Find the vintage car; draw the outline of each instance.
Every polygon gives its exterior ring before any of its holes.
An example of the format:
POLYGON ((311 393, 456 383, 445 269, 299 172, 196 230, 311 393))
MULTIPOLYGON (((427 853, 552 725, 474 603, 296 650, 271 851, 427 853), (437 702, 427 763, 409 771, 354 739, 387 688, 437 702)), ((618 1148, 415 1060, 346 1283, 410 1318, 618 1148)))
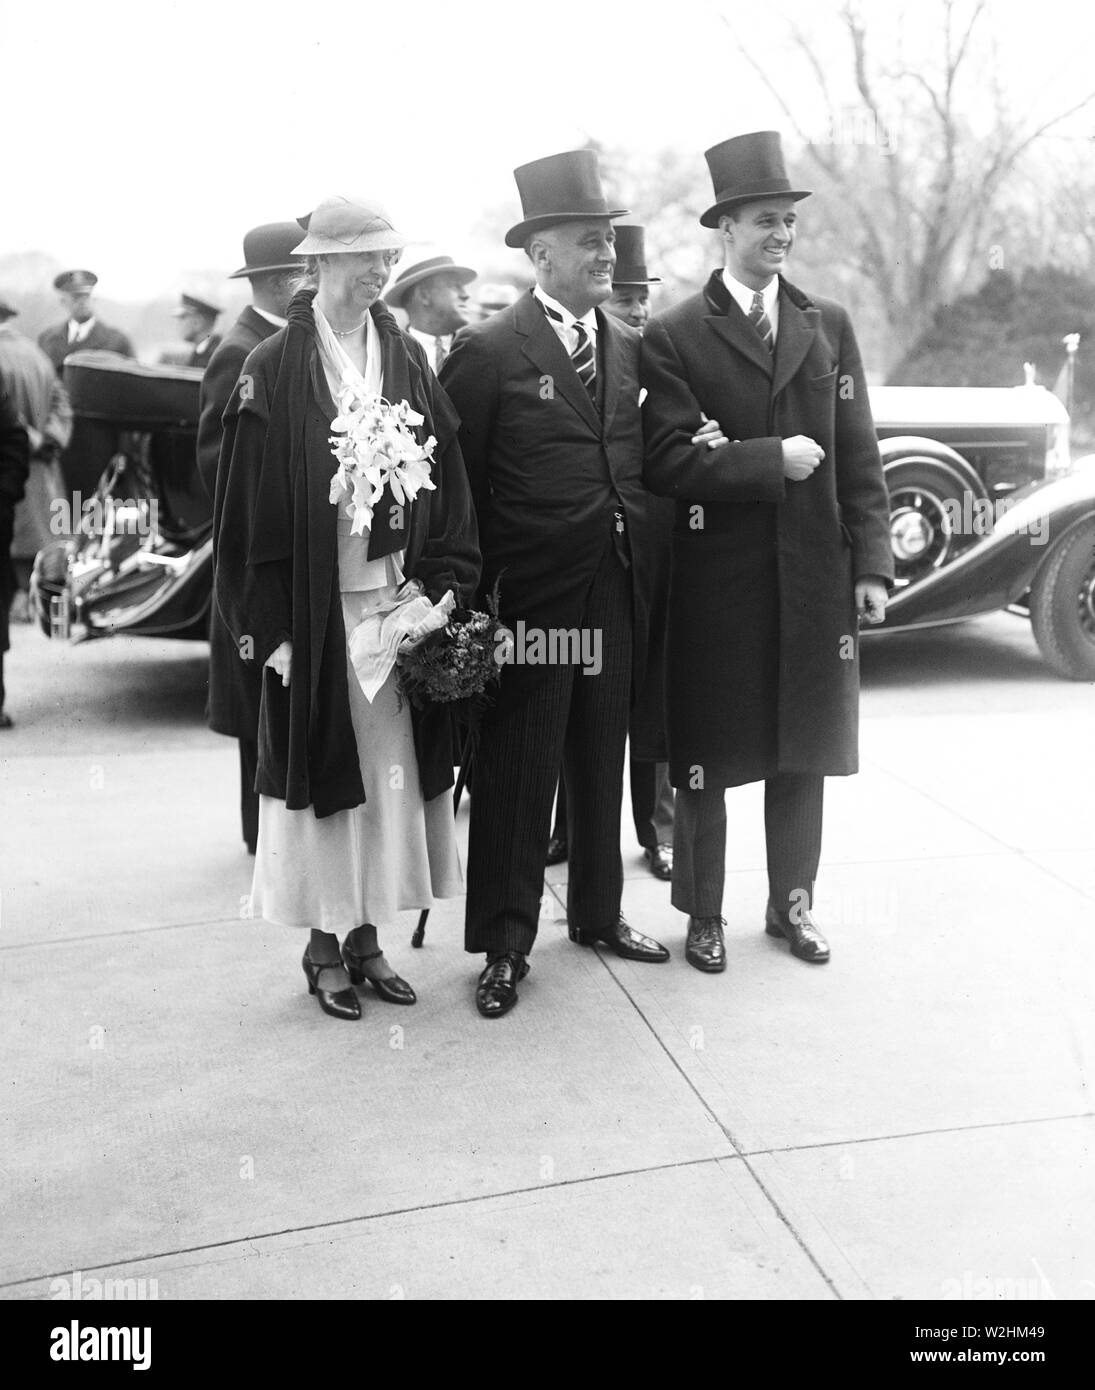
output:
POLYGON ((1057 673, 1070 679, 1095 680, 1095 455, 1071 463, 1069 447, 1069 417, 1061 401, 1042 386, 1028 385, 1011 388, 877 387, 870 391, 891 504, 891 538, 897 583, 881 633, 957 622, 1002 609, 1029 617, 1042 656, 1057 673))
MULTIPOLYGON (((871 399, 891 501, 891 535, 897 578, 885 624, 870 635, 954 622, 1002 609, 1029 615, 1039 647, 1050 666, 1065 678, 1095 680, 1095 457, 1070 463, 1068 415, 1058 398, 1040 386, 1010 388, 872 388, 871 399)), ((211 504, 197 476, 194 451, 201 372, 183 367, 146 367, 109 354, 78 351, 66 361, 65 374, 77 416, 105 469, 94 497, 83 503, 75 535, 39 553, 33 583, 40 625, 51 635, 102 636, 117 632, 196 638, 206 636, 211 598, 211 504)))

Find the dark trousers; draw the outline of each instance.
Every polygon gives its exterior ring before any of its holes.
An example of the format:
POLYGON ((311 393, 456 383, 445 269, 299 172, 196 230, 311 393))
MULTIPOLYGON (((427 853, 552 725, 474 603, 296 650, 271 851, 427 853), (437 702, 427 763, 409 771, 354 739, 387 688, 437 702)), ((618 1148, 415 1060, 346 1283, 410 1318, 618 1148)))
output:
POLYGON ((632 631, 630 579, 610 544, 590 588, 580 627, 601 633, 601 669, 597 675, 585 675, 581 666, 549 666, 524 702, 485 717, 476 756, 476 784, 470 812, 465 943, 468 952, 530 951, 536 937, 554 792, 561 762, 567 783, 569 858, 567 913, 570 927, 593 933, 614 922, 619 912, 623 880, 619 827, 631 681, 632 631))
MULTIPOLYGON (((660 845, 673 846, 674 808, 674 792, 670 781, 667 763, 641 760, 631 758, 629 764, 632 813, 639 845, 645 849, 653 849, 660 845)), ((561 775, 557 789, 552 837, 567 842, 567 800, 565 780, 561 775)))
POLYGON ((257 742, 253 740, 238 739, 240 774, 240 803, 242 834, 250 854, 254 854, 257 840, 259 813, 259 796, 254 790, 257 768, 257 742))
MULTIPOLYGON (((820 775, 784 773, 765 780, 765 828, 770 904, 785 913, 793 907, 810 909, 819 862, 822 828, 824 778, 820 775)), ((676 827, 671 901, 675 907, 693 917, 716 917, 722 914, 727 824, 724 788, 693 789, 680 787, 676 796, 676 827)))

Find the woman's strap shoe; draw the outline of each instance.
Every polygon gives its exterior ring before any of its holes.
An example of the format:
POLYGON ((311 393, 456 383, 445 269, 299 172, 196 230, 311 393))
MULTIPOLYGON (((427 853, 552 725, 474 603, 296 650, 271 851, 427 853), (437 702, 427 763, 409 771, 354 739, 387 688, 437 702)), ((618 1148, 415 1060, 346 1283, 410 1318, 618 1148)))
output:
POLYGON ((414 1005, 418 1000, 413 988, 397 974, 387 978, 373 978, 365 973, 362 963, 382 957, 384 951, 378 950, 364 954, 356 953, 347 942, 342 946, 342 958, 353 985, 370 984, 376 993, 386 1002, 403 1005, 414 1005))
POLYGON ((309 993, 316 996, 322 1010, 332 1017, 349 1020, 361 1019, 361 1005, 352 987, 332 992, 323 988, 318 983, 322 971, 326 969, 339 969, 338 965, 330 962, 318 965, 311 960, 306 949, 302 961, 302 966, 308 982, 309 993))

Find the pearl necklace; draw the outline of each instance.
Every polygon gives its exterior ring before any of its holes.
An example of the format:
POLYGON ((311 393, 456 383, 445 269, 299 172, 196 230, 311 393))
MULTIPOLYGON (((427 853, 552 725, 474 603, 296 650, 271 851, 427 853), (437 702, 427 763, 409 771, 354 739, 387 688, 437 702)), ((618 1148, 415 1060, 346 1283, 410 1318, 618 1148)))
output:
POLYGON ((364 319, 357 325, 348 330, 342 331, 334 329, 331 324, 332 331, 337 337, 342 338, 347 337, 363 328, 369 315, 367 313, 364 319))

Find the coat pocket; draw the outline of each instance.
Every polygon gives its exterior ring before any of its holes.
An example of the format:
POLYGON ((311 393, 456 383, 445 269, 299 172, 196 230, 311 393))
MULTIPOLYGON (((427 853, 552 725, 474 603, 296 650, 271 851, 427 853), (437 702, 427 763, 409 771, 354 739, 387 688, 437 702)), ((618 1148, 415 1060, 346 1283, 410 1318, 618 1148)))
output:
POLYGON ((836 384, 837 370, 834 366, 832 370, 823 374, 809 379, 808 385, 811 390, 820 391, 826 391, 836 384))

